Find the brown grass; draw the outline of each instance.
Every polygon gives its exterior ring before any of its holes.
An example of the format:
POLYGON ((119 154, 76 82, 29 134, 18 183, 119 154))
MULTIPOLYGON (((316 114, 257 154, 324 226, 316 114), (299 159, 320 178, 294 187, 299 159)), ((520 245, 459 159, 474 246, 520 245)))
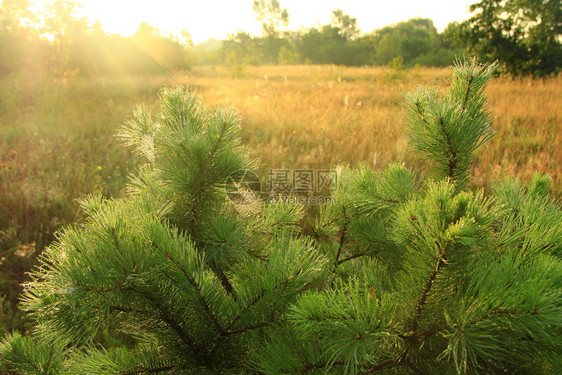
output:
MULTIPOLYGON (((243 137, 260 159, 263 168, 324 168, 344 164, 354 165, 358 162, 366 162, 378 169, 394 161, 403 161, 420 171, 425 169, 409 152, 401 121, 401 105, 404 92, 417 86, 430 84, 441 87, 449 85, 451 69, 423 68, 400 72, 396 78, 390 69, 377 67, 352 68, 328 66, 282 66, 247 68, 243 78, 229 78, 225 72, 200 69, 188 75, 178 75, 177 79, 183 84, 193 85, 208 104, 235 106, 243 116, 243 137)), ((529 79, 515 80, 496 78, 487 89, 490 108, 495 117, 496 137, 475 154, 472 184, 482 188, 498 177, 513 174, 527 181, 535 171, 549 174, 553 177, 555 193, 559 196, 562 189, 560 169, 562 159, 560 128, 562 117, 562 76, 553 79, 534 81, 529 79)))

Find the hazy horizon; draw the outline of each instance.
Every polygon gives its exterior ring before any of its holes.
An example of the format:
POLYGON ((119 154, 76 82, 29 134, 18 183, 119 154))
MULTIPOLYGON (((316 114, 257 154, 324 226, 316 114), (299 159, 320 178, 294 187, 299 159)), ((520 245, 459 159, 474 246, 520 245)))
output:
MULTIPOLYGON (((155 27, 162 32, 180 36, 182 30, 189 32, 195 45, 211 39, 226 39, 230 35, 242 30, 254 35, 261 35, 261 24, 257 21, 252 8, 252 0, 209 0, 202 2, 174 0, 148 1, 120 0, 80 0, 79 16, 86 16, 91 24, 98 20, 104 32, 126 36, 133 35, 141 23, 145 22, 155 27)), ((477 0, 460 0, 456 1, 434 0, 422 2, 410 0, 396 0, 392 2, 352 0, 343 1, 337 0, 280 0, 281 7, 288 9, 289 23, 288 30, 296 30, 300 28, 308 28, 329 23, 332 11, 339 8, 345 13, 357 19, 358 26, 364 34, 385 26, 417 17, 432 19, 437 29, 441 32, 450 22, 463 20, 471 16, 467 8, 477 0)), ((32 0, 31 4, 40 11, 49 0, 32 0)))

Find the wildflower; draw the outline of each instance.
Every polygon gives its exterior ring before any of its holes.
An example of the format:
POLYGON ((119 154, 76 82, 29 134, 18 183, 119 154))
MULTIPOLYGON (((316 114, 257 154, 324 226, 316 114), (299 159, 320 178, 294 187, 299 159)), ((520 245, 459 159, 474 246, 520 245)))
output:
POLYGON ((102 170, 102 166, 100 165, 98 165, 96 169, 98 170, 96 171, 101 171, 102 170))

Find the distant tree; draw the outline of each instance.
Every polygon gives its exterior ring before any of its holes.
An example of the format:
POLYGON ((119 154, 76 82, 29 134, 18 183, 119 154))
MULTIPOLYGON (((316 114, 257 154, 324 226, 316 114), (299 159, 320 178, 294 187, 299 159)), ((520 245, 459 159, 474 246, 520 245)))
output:
POLYGON ((222 48, 222 58, 224 63, 230 70, 233 76, 242 76, 246 65, 259 65, 262 61, 262 57, 260 51, 260 47, 259 40, 244 32, 238 32, 237 34, 229 35, 229 40, 223 41, 222 48))
POLYGON ((43 24, 43 32, 48 38, 52 39, 52 45, 49 62, 53 72, 58 75, 62 75, 69 70, 69 62, 74 49, 76 45, 76 40, 86 33, 89 28, 85 17, 78 17, 77 12, 80 6, 79 2, 64 0, 55 0, 54 2, 48 3, 43 24))
POLYGON ((338 29, 330 25, 324 25, 318 29, 314 28, 310 29, 299 38, 298 45, 298 53, 307 61, 317 64, 339 64, 344 65, 347 57, 351 57, 345 51, 346 39, 340 34, 338 29))
POLYGON ((440 36, 431 19, 416 18, 394 24, 375 31, 373 40, 374 54, 374 63, 381 65, 386 65, 401 55, 406 66, 418 63, 435 66, 444 66, 450 64, 455 56, 461 54, 460 49, 453 47, 440 36))
POLYGON ((25 46, 29 41, 30 36, 28 30, 21 25, 21 19, 25 17, 29 17, 30 13, 28 10, 29 2, 24 0, 3 0, 0 6, 0 77, 1 77, 19 68, 25 62, 25 46))
POLYGON ((256 19, 262 23, 263 37, 255 40, 259 45, 261 63, 270 64, 277 64, 280 52, 282 47, 287 47, 287 41, 288 33, 281 34, 280 29, 283 26, 287 27, 289 20, 289 15, 287 9, 282 8, 278 0, 253 0, 253 10, 256 15, 256 19))
POLYGON ((301 62, 301 58, 297 51, 287 46, 282 46, 280 49, 278 57, 278 63, 287 65, 292 64, 298 64, 301 62))
MULTIPOLYGON (((134 43, 146 53, 148 54, 147 59, 151 57, 163 64, 166 68, 175 69, 182 69, 189 68, 188 53, 183 44, 169 36, 162 35, 158 29, 144 22, 139 25, 139 28, 133 37, 134 43)), ((190 38, 188 33, 183 32, 182 37, 187 39, 189 44, 190 38)))
POLYGON ((287 26, 289 21, 289 15, 287 9, 282 9, 278 0, 253 0, 253 10, 256 15, 257 20, 262 23, 263 32, 264 36, 278 36, 280 26, 287 26))
POLYGON ((343 13, 342 9, 335 9, 332 13, 331 25, 339 30, 340 35, 341 35, 348 39, 353 39, 359 37, 360 31, 357 25, 357 19, 343 13))
POLYGON ((470 6, 470 10, 475 15, 462 23, 451 25, 448 31, 448 36, 459 43, 467 46, 470 52, 478 55, 481 59, 491 61, 498 60, 504 73, 515 76, 523 75, 544 76, 559 72, 562 65, 562 10, 559 0, 483 0, 470 6))
POLYGON ((324 25, 317 28, 312 28, 304 32, 301 32, 296 39, 297 51, 305 61, 318 64, 333 64, 353 66, 370 64, 370 55, 371 45, 366 38, 361 38, 356 19, 343 13, 342 9, 337 9, 332 12, 332 19, 330 24, 324 25))
POLYGON ((191 33, 187 32, 189 31, 182 30, 181 33, 180 43, 190 47, 194 46, 191 33))
POLYGON ((411 60, 410 64, 412 65, 417 64, 425 66, 444 66, 448 65, 465 54, 465 50, 450 40, 445 37, 444 33, 435 33, 430 36, 429 43, 429 49, 426 51, 419 54, 411 60))
POLYGON ((206 42, 200 43, 188 48, 191 53, 192 58, 195 60, 195 64, 204 65, 211 65, 220 64, 223 57, 223 51, 222 49, 224 41, 212 38, 209 38, 206 42))

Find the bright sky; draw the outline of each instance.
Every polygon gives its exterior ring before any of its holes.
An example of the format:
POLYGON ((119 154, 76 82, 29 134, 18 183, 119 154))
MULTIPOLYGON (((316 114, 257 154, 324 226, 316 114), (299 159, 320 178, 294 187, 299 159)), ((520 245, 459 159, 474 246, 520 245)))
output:
MULTIPOLYGON (((130 36, 137 30, 140 23, 144 21, 164 32, 169 32, 179 35, 182 30, 189 31, 195 44, 203 42, 210 38, 225 39, 230 34, 243 30, 255 35, 261 34, 261 25, 257 22, 252 9, 253 0, 160 0, 156 1, 138 0, 79 0, 82 4, 81 15, 87 15, 90 21, 99 20, 106 32, 130 36)), ((416 17, 431 18, 440 32, 452 21, 461 21, 469 17, 468 6, 478 0, 279 0, 282 7, 288 10, 290 21, 289 29, 295 30, 301 27, 308 27, 330 23, 331 11, 340 8, 344 13, 356 18, 361 31, 366 32, 394 23, 416 17)), ((38 7, 49 0, 32 0, 38 7)))

